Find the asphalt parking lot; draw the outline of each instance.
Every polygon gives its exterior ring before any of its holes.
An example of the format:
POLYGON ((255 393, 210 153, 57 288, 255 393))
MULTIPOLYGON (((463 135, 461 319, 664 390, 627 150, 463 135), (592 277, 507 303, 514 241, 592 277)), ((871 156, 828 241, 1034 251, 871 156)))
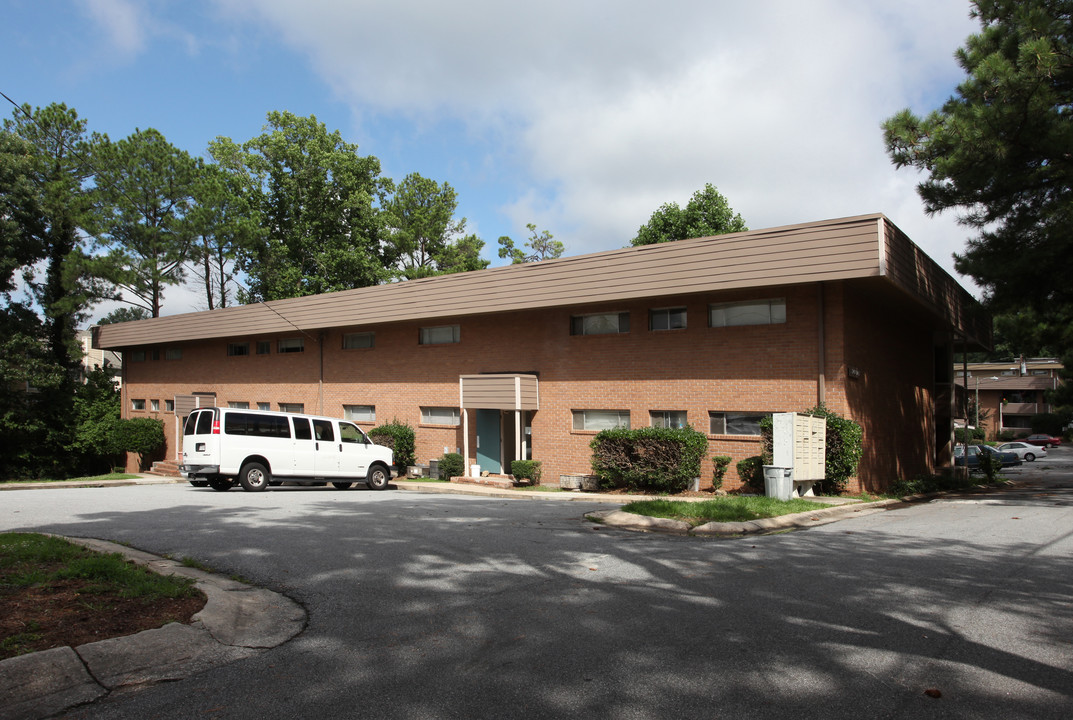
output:
POLYGON ((141 718, 384 717, 388 718, 529 717, 661 718, 686 716, 752 718, 814 717, 837 718, 1067 718, 1073 716, 1073 571, 1073 475, 1068 448, 1008 473, 1023 483, 984 493, 966 493, 796 532, 734 540, 691 538, 620 531, 587 522, 583 515, 606 505, 384 491, 282 488, 266 493, 216 492, 177 485, 6 492, 0 496, 0 529, 45 531, 113 540, 164 556, 193 557, 227 575, 239 575, 296 601, 309 615, 303 633, 274 649, 166 684, 115 694, 69 713, 68 718, 141 718))

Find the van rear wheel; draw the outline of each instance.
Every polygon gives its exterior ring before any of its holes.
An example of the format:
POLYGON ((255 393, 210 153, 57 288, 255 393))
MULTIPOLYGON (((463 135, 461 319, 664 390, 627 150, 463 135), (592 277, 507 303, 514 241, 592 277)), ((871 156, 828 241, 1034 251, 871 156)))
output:
POLYGON ((267 468, 262 464, 258 462, 250 462, 242 467, 240 474, 240 482, 245 490, 251 492, 259 492, 264 491, 268 488, 271 481, 271 475, 267 468))
POLYGON ((383 490, 388 487, 390 476, 386 468, 380 465, 375 465, 369 469, 366 479, 366 483, 369 488, 375 490, 383 490))
POLYGON ((351 487, 353 483, 349 482, 333 482, 332 485, 337 489, 341 490, 345 490, 351 487))
POLYGON ((220 492, 224 492, 230 490, 233 486, 233 482, 230 478, 222 477, 212 477, 206 483, 213 489, 220 492))

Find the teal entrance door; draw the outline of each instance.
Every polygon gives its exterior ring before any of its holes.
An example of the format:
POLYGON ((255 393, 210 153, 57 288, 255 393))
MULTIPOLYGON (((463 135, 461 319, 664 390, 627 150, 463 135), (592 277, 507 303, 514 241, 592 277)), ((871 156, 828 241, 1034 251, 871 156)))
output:
POLYGON ((476 427, 477 441, 476 458, 481 470, 496 473, 501 473, 501 423, 499 410, 479 409, 476 412, 476 427))

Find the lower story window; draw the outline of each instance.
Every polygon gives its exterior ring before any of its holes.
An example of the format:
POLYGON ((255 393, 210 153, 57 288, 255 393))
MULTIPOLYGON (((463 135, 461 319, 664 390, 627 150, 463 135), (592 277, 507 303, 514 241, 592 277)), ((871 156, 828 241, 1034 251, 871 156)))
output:
POLYGON ((375 406, 371 405, 343 405, 345 419, 354 422, 375 422, 376 418, 375 410, 375 406))
POLYGON ((650 423, 652 427, 663 428, 674 428, 679 429, 688 427, 687 415, 686 411, 650 411, 650 423))
POLYGON ((573 430, 597 431, 619 427, 630 428, 630 412, 626 410, 574 410, 573 415, 573 430))
POLYGON ((760 423, 765 417, 770 417, 771 413, 765 412, 733 412, 721 411, 709 413, 710 421, 709 433, 719 435, 761 435, 760 423))
POLYGON ((421 413, 422 417, 421 422, 424 424, 449 425, 459 425, 459 409, 452 407, 421 407, 421 413))

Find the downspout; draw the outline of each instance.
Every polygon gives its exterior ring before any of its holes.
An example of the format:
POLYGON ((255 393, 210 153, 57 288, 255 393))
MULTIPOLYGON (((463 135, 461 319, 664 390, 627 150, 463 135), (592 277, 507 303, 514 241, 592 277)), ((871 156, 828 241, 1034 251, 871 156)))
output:
POLYGON ((818 352, 817 398, 817 405, 825 405, 825 368, 826 364, 825 341, 825 325, 824 321, 825 311, 824 283, 820 282, 817 287, 818 352))
MULTIPOLYGON (((961 333, 962 343, 962 374, 965 393, 965 401, 963 404, 965 412, 965 432, 963 432, 963 450, 964 454, 966 475, 969 473, 968 460, 968 446, 969 442, 967 402, 968 396, 967 351, 967 336, 961 333)), ((951 386, 952 394, 955 398, 952 402, 956 409, 956 382, 951 382, 951 386)), ((957 443, 952 435, 951 439, 952 445, 957 443)), ((952 457, 952 463, 956 468, 956 459, 952 457)), ((953 427, 951 431, 953 436, 953 427)))
POLYGON ((322 331, 318 336, 317 340, 319 348, 319 367, 318 390, 318 414, 324 414, 323 402, 324 378, 324 347, 325 333, 322 331))

